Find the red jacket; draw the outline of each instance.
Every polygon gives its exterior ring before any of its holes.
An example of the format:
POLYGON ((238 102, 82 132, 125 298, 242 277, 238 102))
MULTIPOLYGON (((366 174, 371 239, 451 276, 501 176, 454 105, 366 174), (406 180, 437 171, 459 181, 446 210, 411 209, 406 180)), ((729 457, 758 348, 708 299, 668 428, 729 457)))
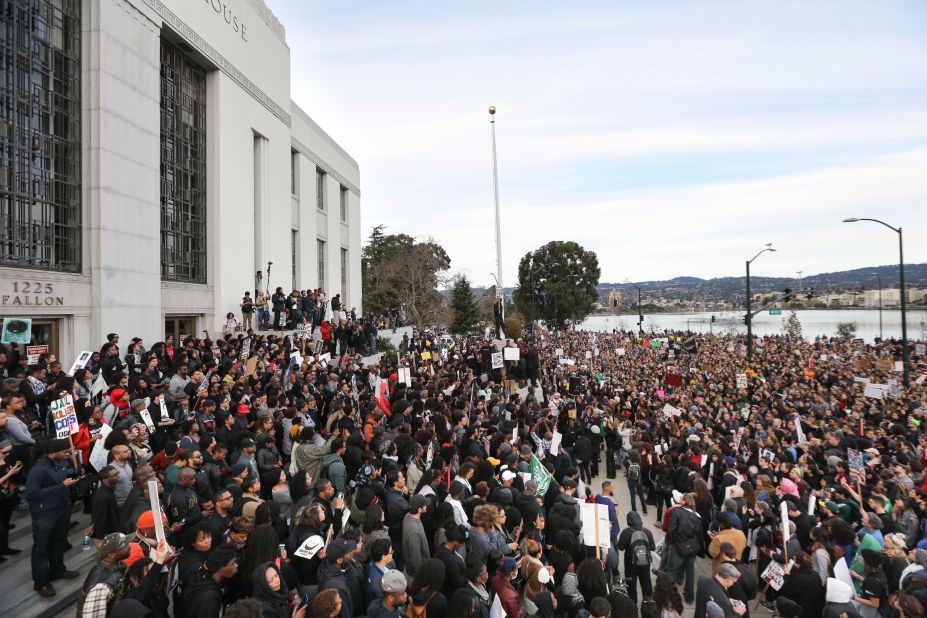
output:
POLYGON ((491 587, 494 594, 499 596, 502 607, 508 618, 524 618, 524 613, 520 602, 518 593, 514 588, 509 577, 502 574, 501 571, 497 571, 493 578, 491 587))

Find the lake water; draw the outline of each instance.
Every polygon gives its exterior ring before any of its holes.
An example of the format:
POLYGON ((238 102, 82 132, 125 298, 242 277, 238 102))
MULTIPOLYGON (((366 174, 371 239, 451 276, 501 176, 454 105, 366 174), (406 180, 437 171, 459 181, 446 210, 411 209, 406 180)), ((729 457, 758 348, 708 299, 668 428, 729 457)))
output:
MULTIPOLYGON (((666 329, 698 332, 722 334, 734 333, 745 334, 747 328, 742 322, 743 312, 730 311, 670 314, 644 314, 644 332, 659 332, 666 329), (710 321, 712 315, 716 316, 716 322, 712 325, 710 321)), ((837 324, 843 322, 856 322, 856 336, 870 342, 879 336, 879 310, 797 310, 796 314, 802 325, 802 334, 807 339, 813 339, 816 335, 831 336, 836 334, 837 324)), ((637 314, 591 316, 577 327, 581 330, 608 332, 614 329, 627 330, 637 330, 637 314)), ((767 310, 753 317, 753 334, 759 336, 782 333, 783 322, 791 312, 783 309, 781 315, 770 315, 767 310)), ((927 340, 927 309, 909 310, 907 314, 908 336, 910 340, 927 340)), ((901 316, 899 310, 882 310, 882 330, 884 338, 901 337, 901 316)))

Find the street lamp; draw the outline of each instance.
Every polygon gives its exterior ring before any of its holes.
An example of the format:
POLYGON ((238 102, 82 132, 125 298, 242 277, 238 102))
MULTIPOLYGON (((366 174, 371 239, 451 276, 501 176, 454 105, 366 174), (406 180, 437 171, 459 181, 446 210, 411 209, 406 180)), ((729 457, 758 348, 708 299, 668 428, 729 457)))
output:
POLYGON ((774 252, 777 250, 772 247, 772 243, 767 243, 765 248, 760 251, 752 258, 746 261, 746 310, 745 321, 747 328, 747 361, 752 363, 752 351, 753 347, 752 334, 752 304, 750 274, 750 264, 760 256, 763 252, 774 252))
POLYGON ((877 219, 869 218, 848 218, 843 220, 844 223, 853 223, 861 221, 868 221, 878 223, 890 229, 898 234, 899 248, 899 275, 900 291, 902 334, 903 383, 906 388, 910 383, 910 371, 909 367, 910 356, 908 347, 908 343, 906 321, 906 300, 904 276, 903 241, 902 227, 895 227, 877 219))
POLYGON ((877 272, 875 272, 870 275, 876 277, 878 286, 879 321, 880 331, 880 340, 883 339, 883 313, 882 286, 880 274, 877 272))
POLYGON ((643 336, 643 330, 642 326, 643 322, 643 317, 641 299, 641 288, 638 286, 632 283, 626 278, 624 282, 625 284, 629 284, 636 288, 638 292, 638 304, 639 322, 638 320, 639 328, 639 333, 642 338, 643 336))

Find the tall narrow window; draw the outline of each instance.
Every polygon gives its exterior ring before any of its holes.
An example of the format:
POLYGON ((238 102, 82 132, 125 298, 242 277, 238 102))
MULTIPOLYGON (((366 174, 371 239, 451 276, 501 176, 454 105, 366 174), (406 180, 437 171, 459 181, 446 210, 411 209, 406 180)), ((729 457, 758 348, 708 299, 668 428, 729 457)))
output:
POLYGON ((179 49, 162 39, 161 45, 161 275, 163 280, 206 283, 207 232, 206 218, 206 73, 179 49))
POLYGON ((291 253, 292 275, 292 289, 300 289, 298 283, 297 272, 299 236, 298 230, 291 230, 291 253))
POLYGON ((316 193, 317 209, 323 211, 325 210, 325 199, 324 201, 325 193, 324 189, 326 178, 326 173, 320 170, 317 170, 316 177, 316 193))
POLYGON ((343 306, 347 307, 348 297, 348 250, 345 248, 341 248, 340 253, 341 288, 342 300, 343 306))
POLYGON ((324 290, 325 286, 325 276, 326 262, 325 258, 326 248, 326 241, 317 238, 317 255, 318 269, 317 273, 318 277, 318 287, 324 290))
POLYGON ((340 188, 340 221, 347 224, 348 218, 348 189, 342 185, 340 188))
POLYGON ((291 150, 291 195, 297 196, 299 187, 298 181, 299 163, 299 159, 300 153, 296 150, 291 150))
POLYGON ((65 272, 79 272, 81 268, 81 10, 81 0, 32 0, 27 2, 2 0, 0 4, 0 265, 65 272))

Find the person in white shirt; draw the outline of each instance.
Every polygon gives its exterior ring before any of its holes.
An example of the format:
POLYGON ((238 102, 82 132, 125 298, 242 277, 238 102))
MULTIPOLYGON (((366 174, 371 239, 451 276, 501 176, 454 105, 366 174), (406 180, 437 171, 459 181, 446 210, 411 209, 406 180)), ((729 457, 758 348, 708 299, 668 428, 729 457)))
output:
POLYGON ((463 484, 458 481, 453 481, 450 487, 448 495, 444 501, 452 505, 453 511, 456 524, 464 526, 468 531, 471 527, 461 501, 465 492, 463 484))

